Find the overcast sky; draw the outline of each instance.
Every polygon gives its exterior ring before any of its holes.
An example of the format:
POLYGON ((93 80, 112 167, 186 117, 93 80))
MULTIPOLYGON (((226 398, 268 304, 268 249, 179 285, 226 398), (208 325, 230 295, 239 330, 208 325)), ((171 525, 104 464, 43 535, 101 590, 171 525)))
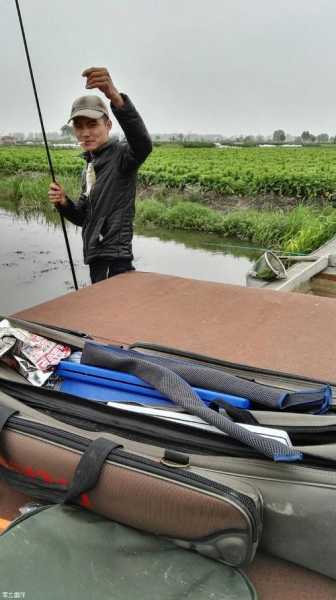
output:
MULTIPOLYGON (((66 122, 73 98, 85 93, 81 71, 88 66, 107 66, 119 90, 128 93, 143 117, 150 132, 220 133, 225 135, 271 133, 278 127, 297 135, 307 128, 314 133, 326 132, 336 135, 336 91, 335 46, 336 0, 56 0, 19 0, 46 128, 48 131, 57 130, 66 122)), ((0 66, 1 88, 0 134, 17 131, 39 131, 39 124, 16 11, 14 0, 0 0, 0 66)))

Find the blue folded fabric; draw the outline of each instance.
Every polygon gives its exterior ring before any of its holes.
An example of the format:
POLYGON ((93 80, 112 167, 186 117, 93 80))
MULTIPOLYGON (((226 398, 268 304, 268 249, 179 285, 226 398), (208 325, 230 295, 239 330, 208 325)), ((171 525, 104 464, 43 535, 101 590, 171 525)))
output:
POLYGON ((332 391, 330 385, 326 385, 319 388, 301 391, 291 392, 286 392, 279 398, 278 407, 281 410, 291 410, 294 412, 310 412, 314 414, 323 414, 328 411, 331 403, 332 395, 332 391))
POLYGON ((143 359, 150 363, 165 366, 183 379, 192 386, 200 388, 206 388, 248 400, 257 408, 264 407, 274 410, 305 412, 313 414, 323 414, 329 410, 332 395, 330 386, 326 384, 314 389, 309 388, 298 391, 287 390, 257 383, 248 379, 229 374, 225 370, 196 364, 189 361, 146 354, 136 351, 122 349, 118 346, 99 344, 95 342, 86 342, 81 358, 81 364, 100 366, 96 358, 97 349, 101 349, 105 352, 110 352, 121 357, 129 356, 135 358, 143 359))
MULTIPOLYGON (((54 372, 60 378, 58 389, 63 392, 102 402, 125 402, 151 406, 174 407, 174 403, 153 387, 138 377, 130 374, 83 364, 67 360, 62 360, 54 372)), ((203 402, 208 405, 217 399, 222 400, 238 408, 247 409, 251 407, 251 402, 247 399, 237 396, 203 388, 193 386, 193 390, 197 393, 203 402)))

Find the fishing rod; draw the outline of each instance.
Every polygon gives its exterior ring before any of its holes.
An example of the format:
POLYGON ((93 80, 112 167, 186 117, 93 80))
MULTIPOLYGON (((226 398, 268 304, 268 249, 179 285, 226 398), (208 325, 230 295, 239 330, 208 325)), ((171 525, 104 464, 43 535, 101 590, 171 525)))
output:
MULTIPOLYGON (((15 0, 16 7, 20 25, 24 46, 29 70, 33 88, 43 137, 51 176, 54 183, 57 183, 55 177, 53 166, 50 153, 46 135, 41 111, 31 63, 24 28, 20 9, 18 0, 15 0)), ((73 262, 68 238, 63 215, 59 212, 64 237, 72 273, 75 290, 78 290, 78 286, 73 262)))

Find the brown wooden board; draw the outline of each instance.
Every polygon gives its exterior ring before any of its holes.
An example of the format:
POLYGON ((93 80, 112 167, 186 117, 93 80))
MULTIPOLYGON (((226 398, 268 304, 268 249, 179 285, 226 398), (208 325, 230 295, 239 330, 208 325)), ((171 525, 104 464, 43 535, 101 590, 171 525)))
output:
POLYGON ((18 317, 85 331, 97 339, 124 344, 130 344, 136 341, 154 342, 253 366, 295 373, 318 379, 335 380, 336 320, 336 300, 309 295, 254 289, 149 273, 134 272, 124 274, 15 314, 18 317))

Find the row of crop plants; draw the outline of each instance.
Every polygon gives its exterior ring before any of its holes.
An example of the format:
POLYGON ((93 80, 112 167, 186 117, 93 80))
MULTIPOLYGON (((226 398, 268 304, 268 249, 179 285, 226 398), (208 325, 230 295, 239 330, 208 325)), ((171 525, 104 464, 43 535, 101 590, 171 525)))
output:
MULTIPOLYGON (((146 185, 162 184, 167 187, 183 190, 187 186, 194 186, 206 191, 211 190, 223 195, 255 196, 269 194, 306 199, 329 199, 334 195, 336 188, 336 150, 331 148, 201 148, 166 147, 155 147, 152 153, 141 167, 139 173, 139 180, 146 185)), ((44 148, 12 147, 14 148, 0 148, 0 172, 4 174, 47 173, 48 165, 44 148)), ((52 150, 52 156, 56 174, 67 175, 79 175, 84 165, 79 150, 70 149, 52 150)))

